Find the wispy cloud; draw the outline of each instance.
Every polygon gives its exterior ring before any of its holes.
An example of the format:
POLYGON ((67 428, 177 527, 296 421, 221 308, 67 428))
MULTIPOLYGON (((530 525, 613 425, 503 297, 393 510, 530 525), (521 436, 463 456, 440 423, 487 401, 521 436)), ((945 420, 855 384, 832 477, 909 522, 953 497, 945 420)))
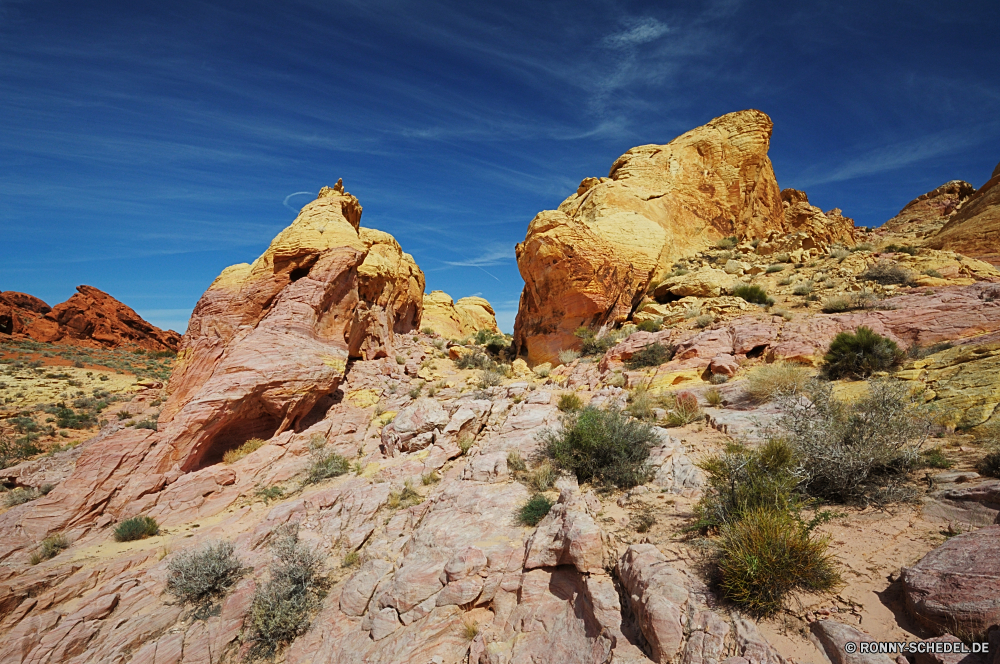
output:
POLYGON ((602 43, 605 47, 616 49, 626 48, 648 43, 658 39, 670 30, 667 25, 652 17, 647 17, 637 20, 630 20, 631 26, 626 30, 608 35, 603 38, 602 43))
POLYGON ((442 261, 448 265, 455 266, 482 267, 497 265, 514 259, 514 252, 512 247, 508 245, 493 245, 477 256, 470 259, 459 261, 442 261))

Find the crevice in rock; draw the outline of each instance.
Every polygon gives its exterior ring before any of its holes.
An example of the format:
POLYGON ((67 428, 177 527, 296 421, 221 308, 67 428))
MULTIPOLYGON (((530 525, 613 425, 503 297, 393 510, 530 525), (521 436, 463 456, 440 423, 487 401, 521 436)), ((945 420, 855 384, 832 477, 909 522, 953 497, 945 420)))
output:
POLYGON ((196 471, 221 462, 226 452, 237 448, 249 439, 256 438, 267 440, 274 436, 281 423, 281 418, 267 413, 261 413, 255 417, 249 418, 237 417, 215 434, 212 439, 201 446, 201 450, 193 457, 189 459, 185 470, 189 472, 196 471))
POLYGON ((748 351, 747 350, 746 357, 749 358, 755 358, 762 357, 768 346, 767 344, 762 344, 754 347, 748 351))

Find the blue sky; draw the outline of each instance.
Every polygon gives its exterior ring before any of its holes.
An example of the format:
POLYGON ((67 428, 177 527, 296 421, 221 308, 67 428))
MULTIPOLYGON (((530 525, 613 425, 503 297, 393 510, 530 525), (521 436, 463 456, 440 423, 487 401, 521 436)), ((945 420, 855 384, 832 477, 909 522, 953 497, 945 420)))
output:
POLYGON ((770 152, 780 186, 802 188, 823 210, 836 206, 860 223, 878 226, 914 197, 955 177, 981 185, 1000 158, 1000 6, 994 2, 550 2, 266 2, 200 3, 0 1, 0 289, 32 293, 55 305, 84 283, 106 290, 158 325, 182 331, 198 297, 225 266, 254 259, 320 188, 341 178, 364 205, 362 224, 391 232, 426 272, 428 287, 460 297, 479 293, 494 303, 502 328, 511 330, 522 284, 512 252, 535 212, 557 206, 586 176, 605 175, 615 158, 634 145, 664 142, 727 111, 759 107, 776 121, 770 152))

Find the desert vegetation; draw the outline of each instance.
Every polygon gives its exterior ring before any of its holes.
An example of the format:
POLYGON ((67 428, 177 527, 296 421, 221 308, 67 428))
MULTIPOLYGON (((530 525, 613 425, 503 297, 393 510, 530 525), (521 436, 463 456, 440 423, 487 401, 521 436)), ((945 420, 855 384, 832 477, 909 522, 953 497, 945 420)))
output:
POLYGON ((824 369, 829 378, 865 378, 877 372, 886 371, 902 362, 905 355, 895 342, 876 333, 868 327, 860 326, 854 333, 846 332, 838 333, 831 343, 828 351, 824 357, 824 369))
POLYGON ((230 541, 220 541, 207 544, 196 550, 181 553, 175 556, 168 565, 167 592, 184 602, 194 603, 223 595, 239 578, 246 571, 235 552, 235 546, 230 541))
POLYGON ((159 526, 155 519, 147 516, 139 515, 122 520, 114 529, 114 537, 117 542, 125 542, 138 540, 157 535, 159 532, 159 526))

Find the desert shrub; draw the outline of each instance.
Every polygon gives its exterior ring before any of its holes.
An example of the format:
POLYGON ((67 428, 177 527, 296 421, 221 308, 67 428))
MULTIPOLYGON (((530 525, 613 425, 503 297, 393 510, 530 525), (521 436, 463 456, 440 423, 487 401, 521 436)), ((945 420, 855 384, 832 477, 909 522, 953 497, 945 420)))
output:
POLYGON ((912 256, 917 255, 919 251, 916 247, 908 245, 898 245, 893 243, 888 245, 883 250, 888 253, 905 253, 912 256))
POLYGON ((325 450, 321 447, 314 447, 311 451, 312 460, 306 480, 307 484, 316 483, 326 479, 346 474, 350 469, 350 461, 336 452, 325 450))
POLYGON ((810 495, 832 501, 859 504, 881 504, 909 498, 913 490, 905 485, 906 474, 918 463, 920 448, 927 437, 928 425, 920 411, 917 399, 904 384, 885 380, 869 381, 866 396, 852 401, 842 401, 833 397, 831 384, 814 380, 807 389, 808 400, 793 394, 782 398, 779 403, 782 413, 776 424, 794 450, 803 473, 803 488, 810 495))
POLYGON ((831 248, 829 255, 833 258, 839 261, 842 261, 852 253, 847 248, 838 245, 831 248))
POLYGON ((420 397, 423 387, 423 382, 418 381, 414 385, 408 392, 408 396, 412 399, 416 399, 420 397))
POLYGON ((767 266, 765 272, 769 274, 774 273, 780 272, 784 270, 786 266, 782 264, 772 264, 767 266))
POLYGON ((980 474, 990 477, 1000 478, 1000 450, 987 453, 977 465, 977 469, 980 474))
POLYGON ((862 252, 871 252, 875 250, 872 244, 867 242, 863 242, 857 244, 849 250, 853 253, 862 252))
POLYGON ((694 323, 697 328, 704 328, 710 325, 714 322, 715 318, 713 314, 705 314, 695 317, 694 323))
POLYGON ((39 548, 30 555, 29 560, 33 566, 54 557, 64 550, 69 547, 70 543, 64 535, 60 534, 55 534, 45 538, 39 545, 39 548))
POLYGON ((615 387, 624 387, 626 383, 626 377, 619 371, 615 371, 612 375, 607 381, 607 385, 615 387))
POLYGON ((406 361, 406 357, 405 357, 401 355, 396 355, 395 360, 398 365, 405 365, 406 361))
POLYGON ((777 281, 778 286, 787 286, 793 284, 793 278, 791 275, 784 277, 777 281))
POLYGON ((645 533, 649 531, 656 522, 655 514, 648 510, 643 510, 633 516, 630 521, 630 525, 639 533, 645 533))
POLYGON ((597 332, 589 328, 583 327, 579 327, 574 334, 577 338, 581 339, 581 347, 580 351, 582 355, 602 355, 615 345, 622 337, 621 331, 611 331, 599 336, 597 332))
POLYGON ((924 275, 936 278, 943 278, 943 275, 938 271, 934 269, 927 269, 923 271, 924 275))
POLYGON ((557 477, 556 470, 549 461, 543 461, 526 476, 528 486, 537 492, 547 491, 553 488, 557 477))
POLYGON ((663 328, 663 318, 658 317, 653 319, 645 320, 637 324, 637 328, 639 331, 650 332, 656 332, 663 328))
POLYGON ((478 635, 480 631, 479 623, 469 617, 467 617, 462 620, 460 631, 463 638, 468 641, 474 640, 478 635))
POLYGON ((238 579, 245 570, 235 552, 235 548, 231 541, 221 541, 208 544, 201 549, 180 553, 172 559, 168 566, 167 592, 183 601, 192 603, 224 594, 238 579))
POLYGON ((350 568, 358 566, 361 562, 361 558, 360 554, 356 551, 351 551, 346 554, 342 560, 341 565, 342 568, 350 568))
POLYGON ((699 464, 707 478, 707 487, 696 508, 698 517, 696 528, 713 529, 742 519, 746 513, 759 509, 798 513, 803 502, 796 489, 804 475, 798 469, 794 449, 782 439, 770 439, 756 449, 734 443, 729 445, 724 452, 709 458, 699 464))
POLYGON ((695 318, 701 314, 701 308, 696 305, 692 305, 685 308, 683 312, 683 317, 686 319, 690 319, 695 318))
POLYGON ((459 448, 462 456, 467 455, 474 443, 474 437, 467 433, 466 433, 459 436, 457 440, 457 445, 459 448))
POLYGON ((42 495, 42 494, 33 488, 19 488, 8 491, 4 497, 4 505, 7 507, 12 507, 26 503, 36 499, 42 495))
POLYGON ((150 417, 146 419, 137 421, 133 424, 134 428, 139 429, 149 429, 155 431, 157 431, 158 424, 156 419, 150 417))
POLYGON ((646 421, 655 419, 655 414, 653 409, 660 405, 658 398, 649 393, 647 389, 643 387, 639 387, 632 391, 628 397, 628 403, 625 410, 628 415, 637 419, 646 421))
POLYGON ((928 346, 922 346, 919 344, 912 344, 907 350, 907 357, 914 359, 921 359, 934 354, 955 347, 951 342, 941 342, 928 346))
POLYGON ((617 409, 602 410, 588 406, 580 411, 563 416, 562 429, 548 430, 541 435, 546 452, 560 468, 573 472, 580 482, 591 481, 606 489, 614 487, 628 489, 645 482, 649 475, 648 459, 651 447, 660 441, 650 425, 636 421, 617 409))
POLYGON ((554 503, 547 497, 540 493, 536 493, 520 506, 517 513, 517 519, 520 524, 532 527, 536 526, 549 512, 554 503))
POLYGON ((478 385, 481 389, 485 389, 501 385, 505 376, 498 371, 492 370, 482 370, 479 375, 478 385))
POLYGON ((561 395, 560 396, 557 407, 560 411, 565 412, 575 411, 581 409, 583 405, 580 397, 574 392, 566 392, 561 395))
POLYGON ((703 418, 704 414, 699 405, 696 396, 689 392, 681 392, 673 396, 673 403, 667 412, 666 422, 667 426, 671 427, 684 426, 703 418))
POLYGON ((754 284, 739 284, 733 290, 733 295, 741 298, 748 302, 766 306, 769 306, 774 303, 773 298, 769 297, 765 289, 758 285, 754 284))
POLYGON ((939 469, 945 469, 950 468, 954 465, 952 461, 945 456, 941 447, 937 447, 923 451, 920 456, 920 465, 924 467, 939 469))
POLYGON ((724 384, 724 383, 728 382, 729 378, 726 374, 714 374, 709 378, 709 382, 714 385, 724 384))
POLYGON ((386 503, 392 509, 403 509, 420 504, 423 500, 422 496, 413 488, 409 481, 406 481, 401 489, 391 492, 386 503))
POLYGON ((913 279, 912 273, 902 267, 896 262, 885 260, 880 260, 859 276, 861 280, 873 281, 882 285, 905 285, 911 283, 913 279))
POLYGON ((720 577, 720 587, 725 597, 753 616, 767 616, 775 614, 781 609, 788 594, 797 589, 819 592, 831 590, 840 584, 841 580, 831 556, 827 552, 829 537, 814 537, 809 529, 789 513, 767 509, 758 509, 745 514, 741 520, 726 525, 722 530, 718 561, 720 577))
POLYGON ((706 391, 705 395, 706 401, 710 406, 717 407, 721 406, 723 403, 723 398, 722 394, 718 389, 713 387, 706 391))
POLYGON ((509 451, 507 457, 507 465, 509 470, 515 473, 526 471, 526 465, 518 450, 514 449, 509 451))
POLYGON ((274 485, 276 486, 260 487, 255 490, 254 495, 264 501, 269 502, 273 500, 278 500, 284 496, 284 489, 280 486, 274 485))
POLYGON ((824 357, 824 367, 828 376, 833 379, 847 377, 865 378, 876 372, 887 370, 903 361, 904 354, 895 342, 876 333, 868 327, 860 326, 854 333, 846 332, 838 333, 831 343, 828 351, 824 357))
POLYGON ((716 247, 720 249, 729 250, 735 248, 738 242, 737 236, 730 236, 721 239, 716 242, 716 247))
POLYGON ((42 449, 35 443, 35 438, 30 435, 26 435, 15 439, 12 439, 0 430, 0 468, 6 468, 34 455, 41 453, 42 449))
POLYGON ((628 368, 633 370, 646 367, 658 366, 671 360, 675 351, 675 347, 670 344, 664 345, 658 342, 654 342, 633 353, 632 357, 625 363, 628 368))
POLYGON ((318 590, 322 565, 322 557, 299 541, 297 527, 283 529, 272 546, 276 561, 269 567, 269 577, 267 582, 258 585, 244 623, 245 640, 252 643, 249 653, 250 659, 259 659, 271 657, 309 627, 311 613, 319 606, 318 590))
POLYGON ((534 367, 533 371, 536 375, 542 378, 546 378, 550 375, 551 371, 551 367, 543 365, 534 367))
POLYGON ((835 296, 825 300, 821 306, 821 310, 826 313, 839 313, 849 311, 854 309, 852 297, 846 296, 835 296))
POLYGON ((235 449, 226 451, 223 457, 224 464, 232 464, 260 448, 267 442, 260 438, 251 438, 235 449))
POLYGON ((436 471, 432 471, 421 476, 421 481, 422 485, 427 486, 439 483, 441 480, 441 476, 436 471))
POLYGON ((792 363, 781 361, 756 367, 749 372, 743 388, 748 397, 758 403, 766 403, 779 395, 801 393, 811 379, 810 371, 803 366, 792 363))
POLYGON ((794 295, 801 296, 805 296, 811 294, 813 290, 814 286, 813 282, 809 281, 805 281, 796 285, 792 292, 794 295))
POLYGON ((558 356, 560 364, 566 365, 570 364, 576 360, 580 357, 580 352, 572 349, 567 349, 560 351, 558 356))
POLYGON ((455 363, 458 368, 463 369, 489 369, 493 367, 494 361, 486 353, 478 349, 472 352, 461 355, 455 363))
POLYGON ((120 522, 114 529, 114 539, 119 542, 133 541, 157 535, 160 531, 157 523, 153 518, 145 516, 134 516, 126 519, 120 522))

